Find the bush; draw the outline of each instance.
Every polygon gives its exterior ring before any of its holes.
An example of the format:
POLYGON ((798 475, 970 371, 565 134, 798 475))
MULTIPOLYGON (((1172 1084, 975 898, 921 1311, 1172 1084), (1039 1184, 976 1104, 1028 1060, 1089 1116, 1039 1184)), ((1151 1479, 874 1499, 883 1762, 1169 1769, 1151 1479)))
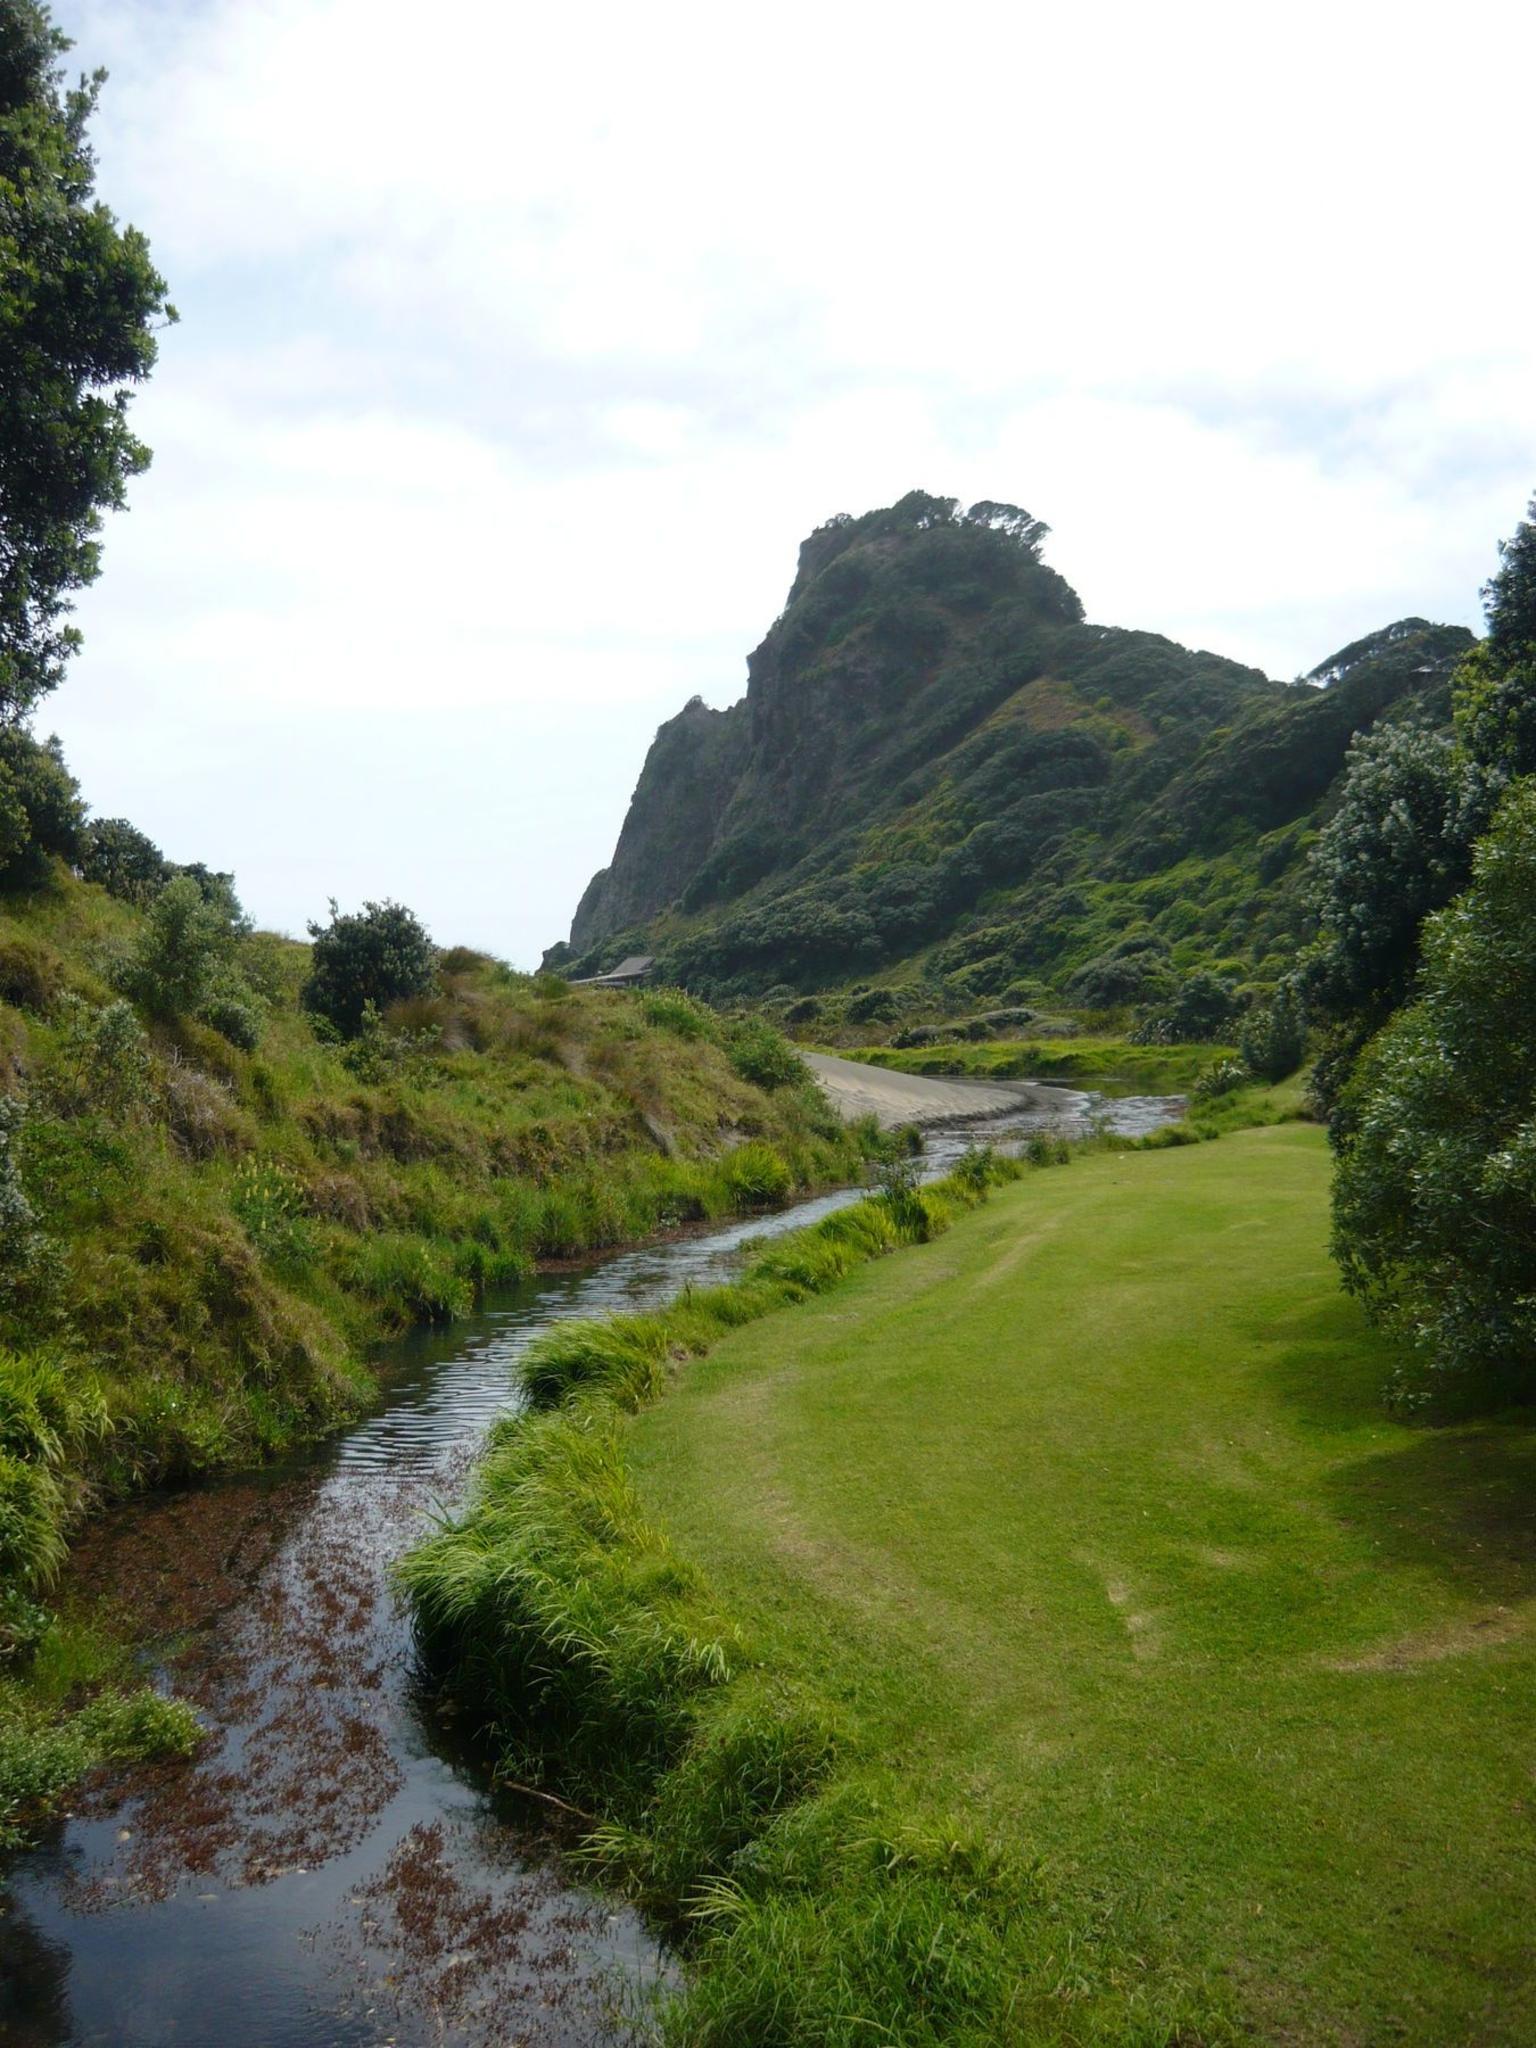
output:
POLYGON ((1296 993, 1289 984, 1282 984, 1269 1003, 1251 1014, 1240 1033, 1239 1047, 1244 1065, 1256 1076, 1271 1083, 1285 1079, 1300 1066, 1306 1051, 1306 1024, 1296 993))
POLYGON ((254 1003, 231 994, 218 994, 205 1003, 200 1014, 202 1020, 238 1049, 253 1053, 259 1044, 261 1035, 261 1016, 254 1003))
POLYGON ((77 857, 84 817, 77 786, 67 770, 56 738, 42 746, 19 726, 0 727, 0 886, 19 888, 34 885, 46 872, 47 857, 53 855, 72 861, 77 857))
POLYGON ((326 1020, 345 1037, 354 1037, 362 1028, 367 1005, 381 1012, 396 1000, 427 994, 434 985, 436 956, 425 928, 407 907, 391 901, 365 903, 361 913, 341 914, 333 899, 329 926, 309 925, 313 945, 311 973, 299 994, 303 1008, 326 1020))
POLYGON ((665 988, 645 993, 641 999, 642 1013, 650 1024, 688 1040, 712 1038, 716 1035, 717 1021, 714 1012, 681 989, 665 988))
POLYGON ((726 1049, 731 1064, 741 1078, 768 1091, 807 1080, 809 1070, 791 1043, 762 1019, 751 1018, 733 1028, 726 1049))
POLYGON ((1252 1082, 1253 1075, 1241 1058, 1227 1058, 1215 1062, 1198 1077, 1192 1090, 1193 1097, 1202 1100, 1214 1099, 1230 1094, 1252 1082))
POLYGON ((59 1046, 46 1075, 46 1094, 54 1107, 65 1114, 101 1112, 120 1124, 149 1109, 154 1093, 153 1068, 147 1039, 130 1005, 121 999, 95 1009, 78 997, 70 994, 59 1001, 59 1046))
POLYGON ((231 1207, 260 1253, 279 1263, 304 1264, 314 1253, 313 1235, 307 1219, 307 1202, 304 1188, 295 1175, 280 1163, 271 1159, 250 1161, 237 1172, 231 1196, 231 1207))
POLYGON ((153 841, 124 818, 94 820, 83 832, 78 867, 82 879, 100 885, 116 898, 145 908, 172 877, 172 868, 153 841))
POLYGON ((152 1016, 164 1019, 194 1016, 212 995, 215 978, 231 956, 236 935, 232 898, 225 901, 210 897, 193 874, 181 874, 167 884, 151 906, 147 928, 121 973, 122 988, 152 1016))
POLYGON ((1184 979, 1170 1002, 1157 1009, 1143 1013, 1130 1037, 1133 1044, 1174 1044, 1209 1042, 1219 1038, 1231 1025, 1242 1008, 1242 1000, 1231 980, 1210 970, 1201 968, 1184 979))
POLYGON ((47 1585, 61 1567, 66 1553, 64 1526, 70 1501, 60 1474, 72 1456, 106 1429, 106 1409, 95 1377, 48 1354, 0 1350, 0 1575, 25 1588, 47 1585))
POLYGON ((925 1242, 932 1234, 932 1218, 921 1189, 918 1167, 914 1159, 902 1157, 883 1162, 877 1169, 876 1179, 878 1199, 887 1211, 894 1229, 901 1238, 914 1242, 925 1242))
POLYGON ((844 1012, 846 1023, 893 1022, 901 1013, 904 999, 910 999, 913 992, 909 990, 900 991, 886 987, 875 987, 856 993, 848 1001, 844 1012))

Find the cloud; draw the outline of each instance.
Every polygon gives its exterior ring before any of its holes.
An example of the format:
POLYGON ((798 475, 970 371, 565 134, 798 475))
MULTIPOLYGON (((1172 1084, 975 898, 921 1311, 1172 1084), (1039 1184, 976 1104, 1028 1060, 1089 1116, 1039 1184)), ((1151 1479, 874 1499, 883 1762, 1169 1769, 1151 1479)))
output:
POLYGON ((1536 283, 1513 255, 1536 27, 1480 3, 1431 22, 1373 5, 1256 16, 1226 7, 971 5, 944 20, 910 6, 528 10, 473 0, 439 18, 377 0, 78 0, 57 7, 84 60, 113 70, 97 125, 103 195, 146 230, 185 316, 135 414, 157 460, 109 531, 104 579, 81 608, 88 649, 51 709, 98 808, 132 814, 180 853, 234 864, 256 913, 293 929, 335 892, 403 894, 447 937, 471 936, 527 960, 563 928, 586 875, 607 857, 650 731, 694 690, 726 703, 789 583, 797 540, 824 517, 924 489, 1021 501, 1055 528, 1049 551, 1100 620, 1153 628, 1287 674, 1404 611, 1475 621, 1477 588, 1536 480, 1536 283))

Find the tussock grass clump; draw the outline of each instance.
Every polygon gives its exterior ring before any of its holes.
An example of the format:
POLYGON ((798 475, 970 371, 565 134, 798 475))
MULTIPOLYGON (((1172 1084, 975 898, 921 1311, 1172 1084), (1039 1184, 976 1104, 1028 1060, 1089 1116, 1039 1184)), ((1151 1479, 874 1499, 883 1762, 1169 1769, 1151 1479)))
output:
POLYGON ((45 1587, 54 1580, 67 1554, 66 1525, 79 1493, 66 1472, 70 1460, 105 1434, 108 1424, 106 1400, 97 1376, 53 1353, 0 1351, 0 1582, 19 1588, 45 1587))
POLYGON ((683 1745, 693 1700, 732 1675, 734 1632, 709 1614, 699 1579, 644 1516, 623 1460, 617 1412, 608 1403, 587 1402, 561 1412, 503 1424, 481 1469, 473 1508, 406 1556, 399 1575, 414 1604, 420 1645, 427 1668, 452 1669, 455 1683, 499 1736, 503 1767, 517 1778, 542 1776, 547 1758, 558 1755, 581 1783, 619 1796, 669 1763, 683 1745))
POLYGON ((773 1207, 786 1199, 793 1185, 793 1175, 783 1156, 773 1146, 761 1141, 749 1141, 731 1150, 721 1164, 721 1172, 731 1196, 733 1206, 742 1211, 773 1207))

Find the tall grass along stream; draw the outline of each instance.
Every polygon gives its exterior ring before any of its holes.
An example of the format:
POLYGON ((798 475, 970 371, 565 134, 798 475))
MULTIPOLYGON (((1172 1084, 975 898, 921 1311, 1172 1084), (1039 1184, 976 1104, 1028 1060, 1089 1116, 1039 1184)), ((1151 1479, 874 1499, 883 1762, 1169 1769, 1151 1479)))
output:
MULTIPOLYGON (((636 1915, 574 1882, 549 1834, 550 1815, 499 1794, 415 1695, 408 1625, 387 1571, 434 1503, 453 1497, 492 1420, 511 1403, 511 1365, 551 1321, 660 1306, 685 1288, 726 1278, 747 1241, 802 1226, 861 1196, 845 1189, 766 1217, 617 1255, 579 1273, 539 1277, 466 1322, 395 1347, 382 1409, 306 1462, 140 1502, 104 1517, 82 1535, 71 1572, 77 1598, 101 1601, 144 1642, 152 1676, 196 1703, 208 1736, 193 1762, 148 1768, 98 1781, 34 1851, 14 1860, 0 1903, 0 2039, 31 2048, 219 2043, 222 2048, 350 2048, 350 2044, 601 2044, 630 2038, 629 2020, 668 1965, 636 1915)), ((972 1140, 1006 1147, 1041 1129, 1081 1129, 1091 1120, 1134 1135, 1169 1119, 1176 1102, 1041 1089, 1014 1113, 930 1135, 924 1173, 942 1174, 972 1140)))

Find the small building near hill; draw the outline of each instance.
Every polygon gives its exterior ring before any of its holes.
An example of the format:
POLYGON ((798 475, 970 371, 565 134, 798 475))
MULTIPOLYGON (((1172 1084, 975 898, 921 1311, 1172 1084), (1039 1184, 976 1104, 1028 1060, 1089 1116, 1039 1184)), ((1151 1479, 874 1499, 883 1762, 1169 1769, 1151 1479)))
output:
POLYGON ((637 987, 648 979, 654 966, 654 956, 628 956, 607 973, 571 982, 572 987, 637 987))

